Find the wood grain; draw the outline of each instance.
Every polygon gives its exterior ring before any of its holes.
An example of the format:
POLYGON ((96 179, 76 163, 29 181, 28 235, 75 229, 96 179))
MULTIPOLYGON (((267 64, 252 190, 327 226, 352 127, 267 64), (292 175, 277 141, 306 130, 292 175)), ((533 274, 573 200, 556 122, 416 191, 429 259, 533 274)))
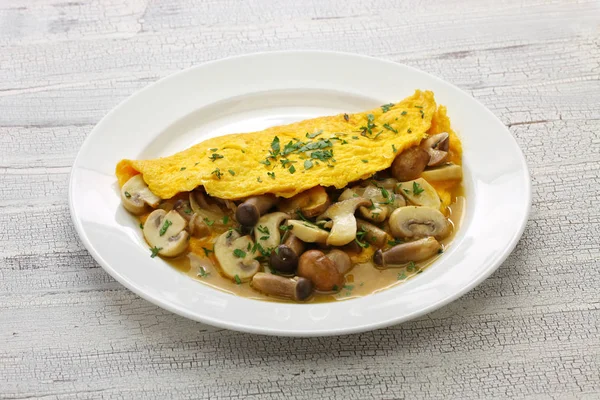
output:
POLYGON ((0 399, 160 398, 220 399, 513 398, 599 398, 600 392, 600 108, 600 4, 595 1, 447 1, 443 2, 354 0, 262 1, 206 0, 119 1, 7 0, 0 2, 0 227, 0 387, 0 399), (201 62, 249 52, 298 48, 349 51, 372 55, 412 65, 453 82, 484 103, 508 125, 527 157, 533 180, 533 205, 530 221, 516 250, 493 276, 459 300, 423 318, 387 329, 344 337, 297 339, 254 336, 212 328, 175 316, 141 299, 110 278, 83 248, 71 224, 67 204, 67 183, 71 164, 83 140, 98 120, 128 95, 163 76, 201 62))

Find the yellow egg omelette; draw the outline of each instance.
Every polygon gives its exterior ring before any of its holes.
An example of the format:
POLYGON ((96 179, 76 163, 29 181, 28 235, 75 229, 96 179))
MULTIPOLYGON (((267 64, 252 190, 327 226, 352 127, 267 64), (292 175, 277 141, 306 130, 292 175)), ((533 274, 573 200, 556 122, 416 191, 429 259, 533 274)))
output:
MULTIPOLYGON (((461 151, 460 142, 451 128, 445 107, 437 106, 432 91, 418 91, 398 103, 389 103, 368 111, 320 117, 249 133, 231 134, 206 140, 185 150, 167 157, 148 160, 123 160, 118 163, 116 173, 121 186, 133 176, 140 173, 152 192, 163 199, 168 199, 179 193, 193 190, 202 185, 208 194, 217 198, 233 200, 266 193, 270 193, 287 198, 318 185, 342 188, 351 182, 367 178, 391 165, 396 155, 407 148, 418 144, 430 134, 445 132, 450 134, 449 160, 460 165, 461 151)), ((436 187, 444 203, 450 202, 444 198, 444 186, 436 187)))

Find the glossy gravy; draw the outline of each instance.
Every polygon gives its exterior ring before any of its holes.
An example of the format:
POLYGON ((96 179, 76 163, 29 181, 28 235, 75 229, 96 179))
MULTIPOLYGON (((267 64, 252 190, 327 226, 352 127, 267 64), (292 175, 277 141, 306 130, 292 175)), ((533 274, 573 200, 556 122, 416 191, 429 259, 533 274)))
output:
MULTIPOLYGON (((357 263, 345 276, 345 284, 342 290, 335 294, 317 293, 304 303, 319 303, 335 301, 341 301, 368 295, 396 286, 419 274, 438 259, 439 255, 422 262, 414 263, 414 267, 410 265, 385 269, 379 269, 370 261, 357 263)), ((216 289, 239 296, 260 300, 293 303, 298 302, 273 297, 263 294, 251 288, 250 283, 237 284, 229 279, 222 276, 215 264, 214 257, 212 261, 203 254, 188 253, 190 254, 166 261, 173 267, 201 283, 216 289)), ((449 207, 449 218, 453 225, 452 235, 440 241, 445 251, 450 245, 461 224, 466 203, 461 186, 453 194, 453 202, 449 207)))

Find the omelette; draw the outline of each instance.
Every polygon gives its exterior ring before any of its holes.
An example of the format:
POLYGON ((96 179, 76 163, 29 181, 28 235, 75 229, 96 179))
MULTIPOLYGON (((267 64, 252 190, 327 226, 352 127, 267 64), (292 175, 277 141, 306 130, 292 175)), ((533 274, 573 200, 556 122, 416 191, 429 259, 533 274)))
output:
POLYGON ((146 160, 121 160, 116 167, 123 205, 130 213, 137 215, 152 257, 160 256, 171 260, 174 265, 211 286, 244 296, 300 302, 340 299, 341 288, 353 287, 357 279, 361 281, 354 294, 369 294, 416 274, 444 251, 460 222, 462 167, 461 141, 453 130, 445 107, 436 103, 433 92, 416 90, 414 94, 396 103, 387 103, 367 111, 314 118, 255 132, 231 134, 209 139, 168 157, 146 160))

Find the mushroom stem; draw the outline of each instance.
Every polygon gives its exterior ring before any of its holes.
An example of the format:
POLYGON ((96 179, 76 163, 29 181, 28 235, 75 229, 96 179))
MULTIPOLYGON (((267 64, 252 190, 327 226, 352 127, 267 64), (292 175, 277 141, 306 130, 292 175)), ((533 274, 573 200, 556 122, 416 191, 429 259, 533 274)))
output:
POLYGON ((289 234, 284 243, 278 246, 276 250, 271 253, 269 261, 270 267, 278 271, 286 273, 291 273, 295 271, 297 267, 299 258, 305 247, 304 243, 293 234, 289 234))
POLYGON ((346 273, 352 268, 352 262, 350 258, 347 253, 341 250, 335 249, 325 255, 334 263, 340 274, 344 275, 346 273))
POLYGON ((388 236, 385 231, 370 223, 366 221, 361 219, 357 219, 358 229, 366 232, 366 236, 363 240, 375 246, 380 248, 384 246, 388 240, 388 236))
POLYGON ((295 279, 286 278, 277 275, 260 272, 254 275, 251 282, 252 288, 265 294, 277 297, 291 299, 297 301, 302 301, 308 299, 313 291, 313 285, 311 281, 302 277, 295 279))
POLYGON ((462 167, 455 164, 449 163, 434 168, 425 170, 422 174, 422 177, 428 181, 434 182, 438 181, 461 180, 462 178, 462 167))
POLYGON ((236 218, 239 223, 245 226, 254 226, 260 217, 276 204, 278 200, 277 197, 271 194, 264 194, 266 195, 254 196, 249 198, 239 205, 236 211, 236 218))
POLYGON ((439 252, 442 248, 439 242, 433 237, 427 237, 416 241, 399 244, 385 251, 380 250, 376 251, 373 257, 374 263, 379 267, 385 268, 391 265, 405 264, 411 261, 416 262, 427 259, 439 252))

